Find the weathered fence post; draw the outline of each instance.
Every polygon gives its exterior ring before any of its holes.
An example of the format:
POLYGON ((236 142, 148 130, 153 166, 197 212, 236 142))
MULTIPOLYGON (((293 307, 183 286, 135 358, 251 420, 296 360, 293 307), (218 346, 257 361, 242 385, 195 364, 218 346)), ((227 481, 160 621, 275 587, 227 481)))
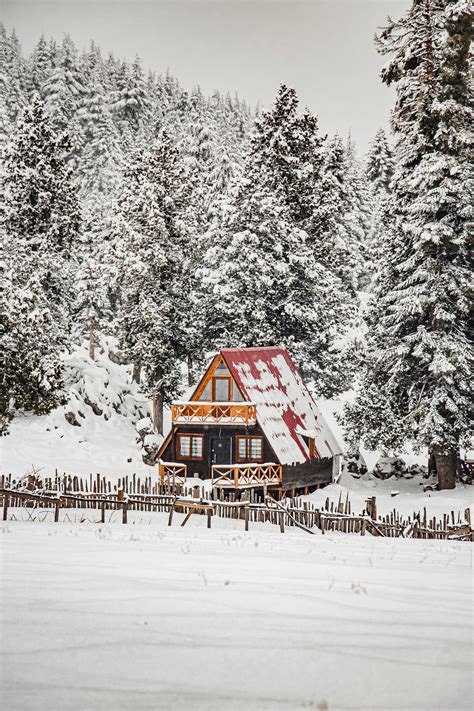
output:
POLYGON ((6 521, 7 519, 7 515, 9 502, 9 498, 8 494, 5 493, 4 496, 3 515, 3 521, 6 521))
POLYGON ((248 531, 249 529, 249 510, 248 506, 245 506, 244 509, 245 527, 245 531, 248 531))
POLYGON ((125 500, 122 505, 122 523, 125 524, 127 523, 128 502, 128 501, 129 500, 125 500))
POLYGON ((60 500, 59 500, 55 502, 54 521, 54 522, 58 522, 59 520, 59 516, 60 500))
POLYGON ((105 500, 104 500, 101 505, 101 523, 104 524, 105 522, 105 504, 106 506, 105 500))

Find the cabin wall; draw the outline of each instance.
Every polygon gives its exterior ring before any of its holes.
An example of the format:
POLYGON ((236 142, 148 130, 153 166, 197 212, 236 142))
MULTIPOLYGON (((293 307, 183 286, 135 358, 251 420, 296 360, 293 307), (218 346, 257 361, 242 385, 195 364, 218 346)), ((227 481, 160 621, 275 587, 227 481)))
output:
POLYGON ((211 438, 216 437, 231 437, 231 463, 237 463, 236 454, 236 435, 259 436, 263 437, 263 462, 271 462, 278 463, 274 453, 258 424, 251 427, 236 426, 202 425, 187 425, 174 426, 174 433, 168 445, 162 454, 161 459, 165 462, 174 462, 186 464, 188 476, 196 475, 203 479, 211 478, 211 438), (177 456, 175 438, 178 433, 187 434, 204 434, 203 449, 203 460, 182 459, 177 456))
POLYGON ((311 486, 331 483, 333 479, 333 457, 326 457, 328 458, 314 459, 303 463, 299 463, 292 465, 283 465, 282 470, 283 475, 282 480, 282 486, 283 490, 297 489, 311 486))

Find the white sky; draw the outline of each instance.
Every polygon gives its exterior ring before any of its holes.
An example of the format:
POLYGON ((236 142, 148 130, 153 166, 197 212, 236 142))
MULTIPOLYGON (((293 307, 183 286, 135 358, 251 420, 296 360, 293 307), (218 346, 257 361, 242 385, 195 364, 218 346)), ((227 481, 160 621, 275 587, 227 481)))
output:
POLYGON ((236 92, 251 104, 269 105, 281 81, 294 86, 302 103, 318 114, 323 132, 347 134, 350 129, 362 153, 380 125, 387 126, 394 93, 380 83, 379 72, 384 60, 376 54, 372 36, 389 14, 398 17, 409 4, 408 0, 172 0, 0 0, 1 16, 9 31, 14 25, 25 50, 29 52, 42 32, 60 39, 68 31, 80 49, 94 38, 105 54, 110 51, 130 59, 139 54, 146 69, 165 71, 168 67, 187 90, 198 83, 206 94, 215 90, 236 92))

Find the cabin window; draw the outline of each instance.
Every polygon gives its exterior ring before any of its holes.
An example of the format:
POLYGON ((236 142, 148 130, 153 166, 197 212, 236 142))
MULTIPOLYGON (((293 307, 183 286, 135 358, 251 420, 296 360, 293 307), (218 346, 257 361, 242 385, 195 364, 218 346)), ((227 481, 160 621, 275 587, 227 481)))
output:
POLYGON ((203 460, 203 443, 204 435, 194 434, 177 434, 177 457, 180 459, 184 459, 203 460))
POLYGON ((231 399, 231 378, 227 376, 214 376, 212 379, 212 391, 213 389, 212 400, 214 402, 229 402, 231 399))
POLYGON ((238 435, 236 438, 237 442, 236 453, 236 458, 238 462, 250 461, 255 462, 259 462, 263 461, 263 437, 259 436, 242 436, 238 435))
POLYGON ((235 382, 233 382, 233 389, 232 387, 233 393, 232 400, 235 402, 241 402, 245 401, 239 390, 235 382))
POLYGON ((210 402, 211 400, 211 382, 208 382, 198 400, 210 402))

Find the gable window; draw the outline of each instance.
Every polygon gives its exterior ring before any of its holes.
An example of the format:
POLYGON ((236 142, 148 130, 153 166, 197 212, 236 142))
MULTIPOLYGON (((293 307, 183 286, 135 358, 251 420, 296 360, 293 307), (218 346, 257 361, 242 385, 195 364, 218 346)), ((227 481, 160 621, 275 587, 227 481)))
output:
POLYGON ((242 436, 238 435, 236 438, 236 460, 239 462, 251 461, 252 462, 259 462, 263 461, 263 437, 259 436, 242 436))
POLYGON ((182 459, 203 460, 203 443, 204 435, 196 434, 180 434, 177 435, 177 458, 182 459))
POLYGON ((229 402, 231 399, 231 378, 227 376, 214 376, 212 379, 212 402, 229 402))

